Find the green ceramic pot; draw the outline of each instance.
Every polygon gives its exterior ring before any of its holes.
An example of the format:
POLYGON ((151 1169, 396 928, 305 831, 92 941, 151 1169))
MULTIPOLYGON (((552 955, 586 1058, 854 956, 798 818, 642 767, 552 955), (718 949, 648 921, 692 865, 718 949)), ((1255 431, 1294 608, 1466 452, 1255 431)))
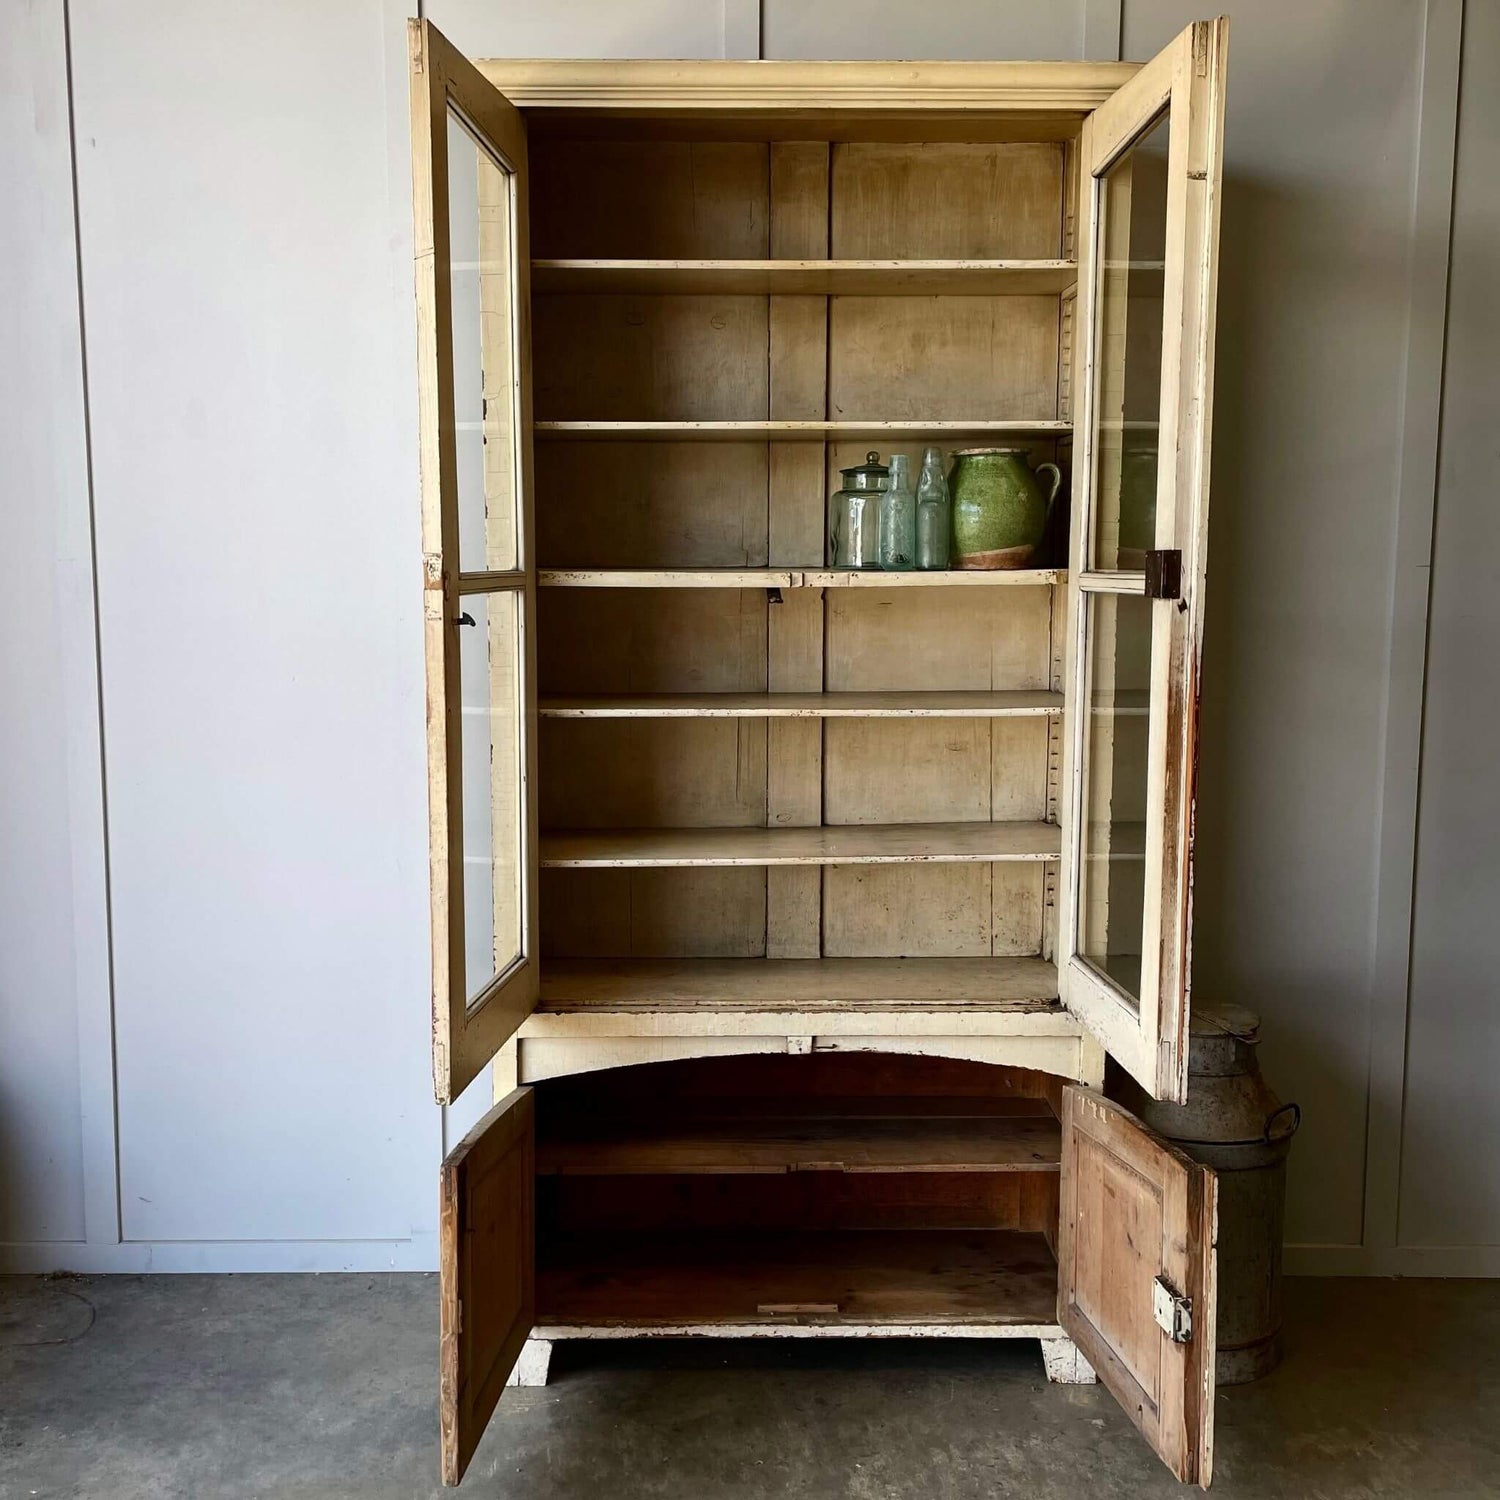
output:
POLYGON ((1121 460, 1117 567, 1127 570, 1144 570, 1147 550, 1155 546, 1155 520, 1158 466, 1156 448, 1133 448, 1124 450, 1121 460))
POLYGON ((1042 463, 1033 472, 1022 449, 976 448, 956 451, 949 481, 952 500, 952 540, 953 566, 966 569, 1017 569, 1030 567, 1061 485, 1061 474, 1056 464, 1042 463), (1044 497, 1037 475, 1050 471, 1051 486, 1044 497))

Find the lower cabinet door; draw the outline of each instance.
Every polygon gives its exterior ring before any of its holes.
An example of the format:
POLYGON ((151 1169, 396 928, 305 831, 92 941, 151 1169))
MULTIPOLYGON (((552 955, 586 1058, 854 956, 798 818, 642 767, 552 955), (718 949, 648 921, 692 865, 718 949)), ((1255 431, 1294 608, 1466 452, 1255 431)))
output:
POLYGON ((1154 1134, 1136 1118, 1093 1090, 1072 1086, 1063 1090, 1061 1200, 1058 1242, 1058 1320, 1164 1462, 1180 1480, 1208 1487, 1212 1474, 1216 1296, 1217 1176, 1154 1134))
POLYGON ((440 1409, 442 1480, 451 1486, 460 1482, 534 1323, 535 1275, 534 1101, 531 1089, 520 1087, 494 1106, 444 1161, 441 1176, 440 1243, 440 1409))

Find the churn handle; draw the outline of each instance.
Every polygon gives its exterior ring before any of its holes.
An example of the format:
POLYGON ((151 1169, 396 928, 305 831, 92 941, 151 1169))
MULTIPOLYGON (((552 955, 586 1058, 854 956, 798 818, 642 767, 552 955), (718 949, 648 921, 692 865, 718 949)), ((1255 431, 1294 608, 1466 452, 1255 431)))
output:
POLYGON ((1268 1115, 1264 1123, 1263 1134, 1265 1143, 1274 1144, 1291 1138, 1301 1126, 1301 1109, 1298 1103, 1292 1102, 1283 1105, 1268 1115), (1290 1127, 1279 1133, 1275 1132, 1275 1124, 1281 1116, 1291 1116, 1290 1127))

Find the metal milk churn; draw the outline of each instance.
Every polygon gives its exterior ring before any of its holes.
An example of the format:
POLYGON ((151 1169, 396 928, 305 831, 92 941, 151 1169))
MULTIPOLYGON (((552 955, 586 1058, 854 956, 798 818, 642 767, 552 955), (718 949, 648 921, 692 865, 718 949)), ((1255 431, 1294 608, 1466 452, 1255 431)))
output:
POLYGON ((1260 1073, 1257 1057, 1259 1016, 1237 1007, 1194 1008, 1191 1016, 1187 1104, 1177 1105, 1151 1099, 1130 1080, 1120 1099, 1151 1128, 1218 1174, 1219 1193, 1217 1354, 1216 1378, 1219 1385, 1243 1384, 1268 1374, 1281 1361, 1282 1257, 1286 1163, 1291 1140, 1301 1121, 1297 1104, 1281 1104, 1260 1073))

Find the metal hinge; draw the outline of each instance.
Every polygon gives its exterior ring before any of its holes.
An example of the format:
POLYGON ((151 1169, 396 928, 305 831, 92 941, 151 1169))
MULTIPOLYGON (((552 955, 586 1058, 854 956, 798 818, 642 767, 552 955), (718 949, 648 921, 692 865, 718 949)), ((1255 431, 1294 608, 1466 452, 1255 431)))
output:
POLYGON ((1145 553, 1145 594, 1148 598, 1160 600, 1175 600, 1181 598, 1182 555, 1180 550, 1172 549, 1161 550, 1151 549, 1145 553))
POLYGON ((1153 1313, 1155 1321, 1174 1343, 1189 1343, 1192 1337, 1192 1300, 1176 1294, 1163 1278, 1159 1277, 1153 1281, 1153 1313))

